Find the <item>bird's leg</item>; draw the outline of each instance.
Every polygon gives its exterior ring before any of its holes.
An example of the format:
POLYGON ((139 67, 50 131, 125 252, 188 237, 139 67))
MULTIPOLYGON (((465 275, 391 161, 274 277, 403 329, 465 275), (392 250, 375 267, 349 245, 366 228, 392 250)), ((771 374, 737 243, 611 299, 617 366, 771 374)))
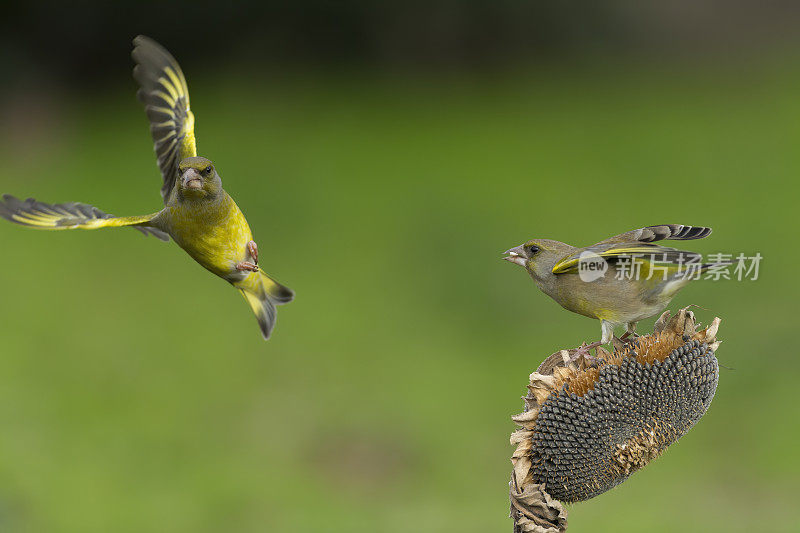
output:
POLYGON ((249 261, 241 261, 235 264, 236 270, 241 271, 249 271, 256 272, 260 269, 257 265, 249 261))
POLYGON ((247 243, 247 247, 250 254, 253 260, 253 263, 257 265, 258 263, 258 250, 257 246, 255 242, 251 240, 247 243))
POLYGON ((606 320, 601 320, 601 330, 602 334, 600 344, 606 344, 610 342, 613 336, 614 324, 606 320))
POLYGON ((636 322, 628 322, 626 328, 626 332, 618 339, 624 342, 631 343, 635 342, 638 337, 635 332, 636 326, 636 322))

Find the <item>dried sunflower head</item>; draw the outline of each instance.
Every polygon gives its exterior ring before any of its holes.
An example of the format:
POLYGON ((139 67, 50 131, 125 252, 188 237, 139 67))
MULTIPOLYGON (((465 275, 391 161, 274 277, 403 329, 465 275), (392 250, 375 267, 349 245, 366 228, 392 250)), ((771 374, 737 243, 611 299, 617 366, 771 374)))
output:
POLYGON ((512 459, 514 467, 511 484, 512 517, 515 521, 515 531, 546 532, 564 531, 567 525, 566 512, 560 502, 576 502, 591 498, 616 486, 656 457, 691 428, 706 412, 714 395, 718 380, 718 365, 715 355, 719 343, 715 337, 721 320, 717 318, 706 328, 698 332, 693 314, 684 308, 674 318, 666 311, 657 322, 654 332, 627 344, 616 343, 613 353, 601 349, 593 361, 582 358, 570 363, 572 352, 564 350, 549 357, 530 377, 524 412, 512 418, 521 428, 511 435, 511 443, 517 446, 512 459))

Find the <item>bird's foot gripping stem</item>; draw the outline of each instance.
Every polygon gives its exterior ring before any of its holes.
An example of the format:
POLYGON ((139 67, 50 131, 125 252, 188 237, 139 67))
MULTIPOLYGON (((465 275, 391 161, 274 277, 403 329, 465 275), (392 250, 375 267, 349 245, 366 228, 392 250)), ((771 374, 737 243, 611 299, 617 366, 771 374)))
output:
POLYGON ((258 265, 248 261, 241 261, 235 264, 236 270, 241 271, 248 271, 257 272, 259 269, 258 265))

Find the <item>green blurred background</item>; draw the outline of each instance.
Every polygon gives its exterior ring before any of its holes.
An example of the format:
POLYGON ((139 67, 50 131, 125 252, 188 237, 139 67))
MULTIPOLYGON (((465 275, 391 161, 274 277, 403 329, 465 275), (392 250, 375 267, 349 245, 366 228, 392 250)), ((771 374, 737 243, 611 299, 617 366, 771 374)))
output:
POLYGON ((551 352, 598 337, 599 324, 559 309, 519 268, 500 260, 500 252, 536 236, 585 245, 629 229, 657 223, 709 224, 716 232, 689 250, 764 255, 758 281, 697 282, 678 295, 671 308, 695 303, 700 321, 722 316, 721 376, 716 398, 703 421, 658 460, 609 493, 570 507, 570 531, 797 531, 799 486, 796 327, 797 247, 792 244, 800 170, 800 15, 794 4, 729 2, 549 7, 505 1, 432 3, 278 2, 202 7, 187 3, 111 7, 92 3, 63 12, 50 5, 14 6, 1 25, 2 97, 0 104, 0 191, 52 202, 83 201, 119 215, 157 211, 160 185, 144 115, 134 98, 129 42, 136 33, 149 34, 175 53, 189 80, 200 153, 216 161, 226 187, 250 219, 266 270, 298 292, 296 302, 281 308, 274 337, 265 344, 243 299, 176 248, 130 230, 41 232, 0 223, 0 530, 12 532, 313 532, 508 532, 511 415, 519 412, 529 373, 551 352))

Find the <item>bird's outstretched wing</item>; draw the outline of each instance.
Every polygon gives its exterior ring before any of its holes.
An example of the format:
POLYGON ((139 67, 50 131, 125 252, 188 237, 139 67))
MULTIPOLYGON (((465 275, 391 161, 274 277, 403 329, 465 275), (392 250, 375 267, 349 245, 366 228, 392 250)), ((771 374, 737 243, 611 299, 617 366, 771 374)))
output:
POLYGON ((56 230, 75 229, 95 229, 107 227, 119 227, 130 226, 146 235, 151 235, 168 242, 169 236, 165 233, 149 225, 154 214, 141 216, 127 217, 118 217, 105 213, 97 208, 90 205, 76 202, 57 204, 49 204, 37 201, 31 197, 23 201, 11 195, 5 194, 0 202, 0 217, 17 224, 40 229, 56 230))
POLYGON ((131 55, 136 63, 133 74, 140 87, 136 97, 144 104, 149 123, 159 167, 163 178, 162 197, 165 204, 176 182, 179 162, 184 158, 196 156, 197 152, 194 131, 194 117, 190 109, 188 89, 184 76, 176 60, 161 46, 150 38, 139 35, 133 41, 135 47, 131 55))
POLYGON ((651 242, 663 240, 691 240, 704 238, 711 234, 712 229, 708 227, 694 226, 674 224, 666 225, 655 225, 629 231, 609 238, 599 242, 594 246, 612 243, 651 242))

